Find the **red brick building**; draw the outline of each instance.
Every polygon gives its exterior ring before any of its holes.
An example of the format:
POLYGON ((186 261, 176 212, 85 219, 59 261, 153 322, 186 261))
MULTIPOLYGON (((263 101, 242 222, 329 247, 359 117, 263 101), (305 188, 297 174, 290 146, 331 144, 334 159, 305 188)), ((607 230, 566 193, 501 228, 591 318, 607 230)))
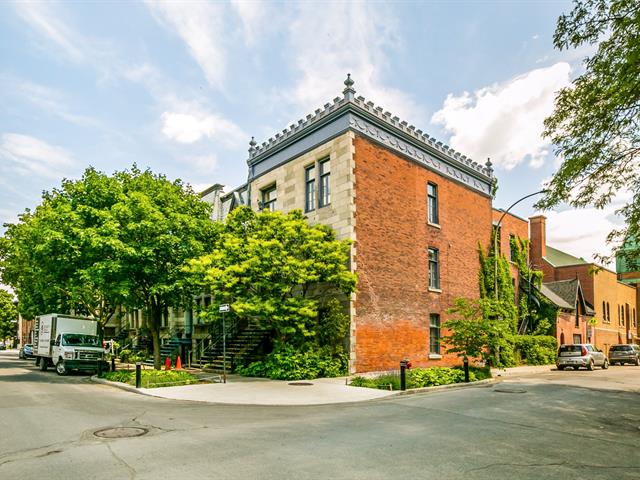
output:
POLYGON ((358 291, 345 301, 351 317, 350 350, 352 372, 397 369, 402 358, 410 358, 416 367, 460 363, 457 357, 446 354, 441 344, 448 310, 456 297, 479 297, 477 244, 488 247, 491 233, 491 191, 494 178, 490 163, 480 165, 361 97, 356 97, 352 79, 347 78, 343 94, 262 144, 250 142, 248 183, 228 194, 218 194, 213 201, 215 212, 229 212, 229 202, 240 200, 254 208, 286 211, 302 209, 311 223, 321 222, 332 227, 339 237, 353 240, 351 267, 358 275, 358 291))
POLYGON ((637 318, 637 300, 635 288, 619 281, 615 272, 547 245, 546 240, 546 216, 535 216, 530 218, 531 237, 530 252, 530 260, 534 267, 544 272, 544 283, 578 280, 586 304, 592 312, 595 323, 587 329, 585 341, 595 344, 599 348, 606 352, 612 344, 637 342, 638 335, 637 318))

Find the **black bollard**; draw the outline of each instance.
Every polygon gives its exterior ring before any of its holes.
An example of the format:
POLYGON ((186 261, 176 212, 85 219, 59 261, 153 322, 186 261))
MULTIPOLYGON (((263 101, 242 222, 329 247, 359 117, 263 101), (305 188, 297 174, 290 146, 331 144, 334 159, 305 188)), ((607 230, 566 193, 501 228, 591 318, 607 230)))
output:
POLYGON ((469 383, 469 365, 468 358, 465 356, 463 360, 464 373, 465 377, 465 382, 468 383, 469 383))
POLYGON ((112 355, 111 360, 111 372, 116 371, 115 361, 115 357, 116 356, 112 355))
POLYGON ((136 362, 135 378, 135 382, 136 388, 140 388, 141 386, 141 362, 136 362))
POLYGON ((400 363, 400 389, 404 391, 405 389, 406 391, 406 369, 410 367, 410 364, 408 360, 402 360, 400 363))
POLYGON ((98 360, 97 365, 97 374, 99 378, 102 374, 102 360, 98 360))

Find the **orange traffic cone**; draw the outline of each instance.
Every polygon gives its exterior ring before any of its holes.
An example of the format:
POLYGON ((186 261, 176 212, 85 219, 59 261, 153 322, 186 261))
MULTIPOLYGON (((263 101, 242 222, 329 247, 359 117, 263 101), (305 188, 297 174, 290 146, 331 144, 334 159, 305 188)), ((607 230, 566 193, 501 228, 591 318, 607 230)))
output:
POLYGON ((166 357, 165 364, 165 370, 171 370, 171 361, 169 357, 166 357))
POLYGON ((182 368, 181 360, 180 356, 177 356, 176 365, 176 370, 181 370, 182 368))

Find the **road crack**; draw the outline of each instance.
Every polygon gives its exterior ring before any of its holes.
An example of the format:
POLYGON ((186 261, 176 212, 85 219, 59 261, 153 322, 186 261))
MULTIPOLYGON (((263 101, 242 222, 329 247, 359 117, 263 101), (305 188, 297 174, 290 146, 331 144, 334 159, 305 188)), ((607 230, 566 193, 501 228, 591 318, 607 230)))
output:
POLYGON ((129 478, 133 480, 134 479, 136 478, 137 472, 136 470, 121 457, 114 452, 109 443, 105 443, 106 446, 109 451, 114 459, 119 463, 126 468, 129 474, 129 478))

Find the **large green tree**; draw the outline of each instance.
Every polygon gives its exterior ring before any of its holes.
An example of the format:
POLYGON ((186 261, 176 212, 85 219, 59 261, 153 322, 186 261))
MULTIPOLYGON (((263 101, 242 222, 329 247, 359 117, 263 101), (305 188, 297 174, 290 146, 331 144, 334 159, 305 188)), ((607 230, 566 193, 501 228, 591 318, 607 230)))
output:
POLYGON ((84 313, 93 316, 103 326, 120 307, 146 310, 154 347, 154 364, 160 368, 160 328, 163 313, 170 307, 188 305, 195 288, 182 280, 181 270, 188 259, 202 254, 214 235, 215 227, 210 220, 210 207, 180 181, 171 181, 150 171, 141 171, 135 166, 130 171, 116 172, 112 177, 89 167, 80 180, 65 180, 60 188, 44 194, 42 203, 32 212, 25 212, 17 224, 9 225, 0 245, 0 269, 3 281, 14 287, 24 314, 30 317, 51 311, 84 313))
POLYGON ((9 337, 14 337, 17 332, 18 311, 15 305, 13 295, 4 289, 0 289, 0 340, 3 340, 9 337))
POLYGON ((337 240, 332 229, 322 224, 310 225, 299 209, 286 214, 275 212, 257 213, 246 207, 235 209, 227 218, 223 231, 211 252, 191 262, 190 271, 212 295, 212 308, 209 314, 215 320, 218 304, 231 304, 233 315, 250 319, 265 329, 274 330, 276 344, 300 347, 315 341, 334 343, 344 334, 343 326, 323 325, 321 311, 324 299, 347 296, 355 290, 356 275, 349 270, 350 242, 337 240))
POLYGON ((636 0, 576 0, 573 10, 559 18, 554 38, 554 46, 560 50, 595 45, 595 52, 584 60, 584 72, 574 80, 573 85, 560 91, 557 96, 554 113, 545 121, 545 135, 551 139, 563 163, 548 185, 548 193, 536 206, 547 209, 566 201, 576 207, 592 205, 600 208, 609 203, 618 190, 628 189, 633 197, 619 212, 626 218, 627 227, 610 235, 610 241, 629 235, 640 238, 640 85, 640 3, 636 0))

